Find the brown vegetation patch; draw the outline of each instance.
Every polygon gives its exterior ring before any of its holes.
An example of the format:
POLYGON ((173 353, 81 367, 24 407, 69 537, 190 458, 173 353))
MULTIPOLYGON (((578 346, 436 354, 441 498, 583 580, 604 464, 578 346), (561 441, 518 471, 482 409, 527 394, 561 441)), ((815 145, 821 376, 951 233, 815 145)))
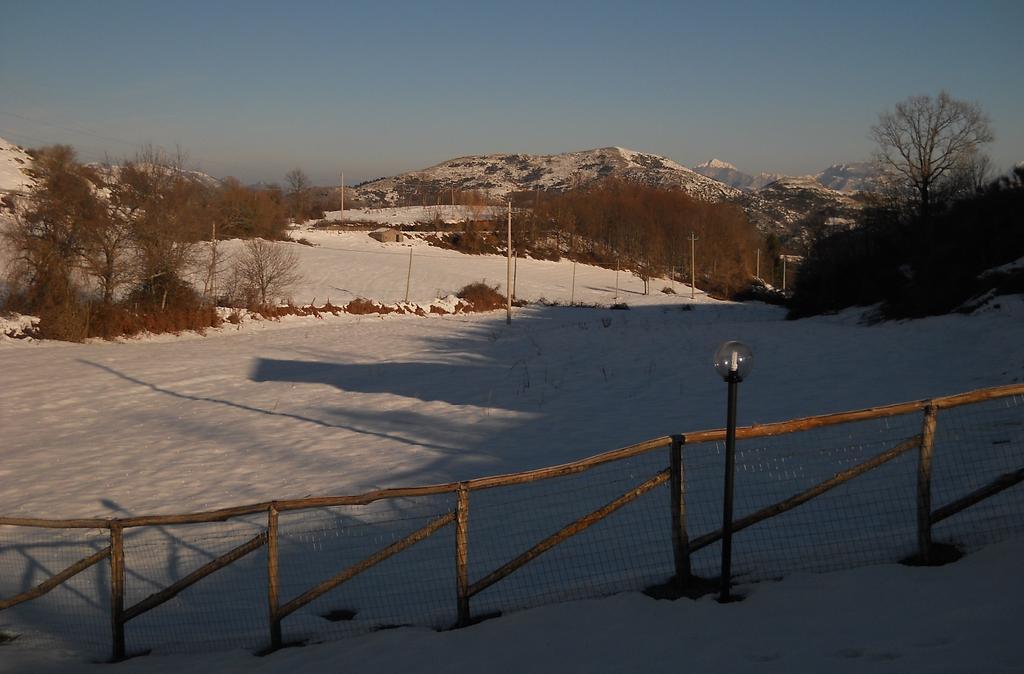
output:
POLYGON ((370 300, 363 298, 357 298, 352 300, 344 307, 344 311, 349 314, 362 315, 377 313, 381 313, 382 306, 370 300))
POLYGON ((476 312, 489 311, 505 307, 507 300, 506 296, 500 293, 497 285, 490 286, 482 282, 476 282, 465 286, 457 293, 457 297, 464 300, 470 306, 465 310, 476 312))

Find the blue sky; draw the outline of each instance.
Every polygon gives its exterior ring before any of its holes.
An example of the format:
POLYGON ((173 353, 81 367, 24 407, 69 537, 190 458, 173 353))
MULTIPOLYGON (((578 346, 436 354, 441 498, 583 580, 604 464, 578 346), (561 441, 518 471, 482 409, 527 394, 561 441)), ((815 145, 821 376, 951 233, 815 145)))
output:
POLYGON ((141 144, 183 148, 193 165, 219 176, 234 175, 248 181, 281 181, 289 168, 302 167, 317 183, 336 183, 342 170, 348 183, 423 167, 460 155, 499 152, 551 153, 614 145, 662 154, 689 166, 716 156, 748 172, 811 173, 835 162, 866 160, 873 149, 867 135, 879 112, 910 95, 948 90, 955 97, 979 102, 990 115, 997 141, 988 149, 1000 169, 1024 160, 1024 77, 1021 73, 1024 3, 1016 2, 750 2, 386 2, 143 1, 63 2, 9 2, 0 21, 0 136, 20 144, 71 143, 85 159, 130 157, 141 144))

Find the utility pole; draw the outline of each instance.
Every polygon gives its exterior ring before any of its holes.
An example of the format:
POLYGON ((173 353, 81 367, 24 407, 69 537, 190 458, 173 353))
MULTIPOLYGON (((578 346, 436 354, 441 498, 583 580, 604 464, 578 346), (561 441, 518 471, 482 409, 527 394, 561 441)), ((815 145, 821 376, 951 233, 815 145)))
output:
POLYGON ((691 232, 690 238, 691 246, 691 299, 695 299, 695 242, 697 239, 694 232, 691 232))
POLYGON ((617 255, 616 260, 616 266, 615 289, 615 296, 614 301, 616 302, 618 301, 619 283, 619 259, 617 255))
POLYGON ((516 250, 513 259, 513 279, 512 290, 513 302, 517 295, 516 291, 517 285, 517 278, 518 256, 518 250, 516 250))
POLYGON ((407 303, 409 300, 409 295, 411 279, 411 275, 413 252, 413 248, 410 243, 410 251, 408 268, 407 277, 407 281, 405 295, 405 302, 407 303))
POLYGON ((782 260, 783 264, 782 287, 782 291, 785 292, 786 288, 787 264, 787 255, 781 255, 782 260))
POLYGON ((211 304, 216 307, 216 294, 215 289, 217 269, 217 227, 216 220, 214 217, 212 224, 211 247, 210 291, 211 304))
POLYGON ((757 249, 756 262, 756 271, 755 276, 756 278, 760 278, 760 249, 757 249))
POLYGON ((342 171, 341 176, 341 206, 340 210, 341 212, 340 219, 343 223, 344 219, 344 212, 345 208, 344 203, 344 193, 345 185, 344 178, 344 174, 342 171))
POLYGON ((513 283, 512 276, 512 212, 511 199, 508 203, 507 250, 507 282, 506 286, 507 304, 507 325, 511 325, 512 319, 512 287, 513 283))
POLYGON ((574 290, 575 286, 576 266, 576 261, 574 258, 573 262, 572 281, 571 287, 570 306, 574 305, 574 290))

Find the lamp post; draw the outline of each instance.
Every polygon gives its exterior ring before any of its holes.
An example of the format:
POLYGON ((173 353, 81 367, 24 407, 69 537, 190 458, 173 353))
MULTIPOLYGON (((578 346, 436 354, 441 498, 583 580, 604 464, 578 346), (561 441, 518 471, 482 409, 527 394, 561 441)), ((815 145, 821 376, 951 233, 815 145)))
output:
POLYGON ((731 573, 731 547, 733 512, 733 492, 735 464, 736 414, 738 385, 750 371, 753 361, 752 350, 745 344, 738 341, 728 341, 719 346, 714 355, 714 368, 728 385, 727 429, 723 505, 721 574, 719 602, 728 602, 731 573))

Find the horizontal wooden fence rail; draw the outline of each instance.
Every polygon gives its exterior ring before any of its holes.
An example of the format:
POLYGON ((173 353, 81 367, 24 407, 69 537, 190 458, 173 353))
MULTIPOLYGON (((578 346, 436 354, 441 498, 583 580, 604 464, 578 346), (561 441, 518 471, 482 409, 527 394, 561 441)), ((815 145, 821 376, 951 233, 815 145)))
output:
MULTIPOLYGON (((125 624, 158 607, 201 580, 266 546, 268 616, 271 648, 281 647, 283 619, 358 575, 454 523, 455 603, 459 627, 471 623, 470 599, 563 542, 579 534, 655 488, 668 483, 671 530, 664 533, 672 551, 676 586, 683 587, 690 578, 690 555, 722 538, 722 528, 690 539, 687 527, 686 486, 684 452, 692 452, 699 444, 724 441, 726 429, 713 429, 656 438, 558 466, 442 484, 382 489, 360 494, 271 501, 193 513, 108 518, 50 519, 0 516, 0 526, 108 530, 110 544, 20 594, 0 600, 0 611, 40 597, 102 560, 110 559, 110 581, 112 652, 114 661, 125 658, 125 624), (525 484, 579 474, 610 463, 668 448, 669 467, 591 512, 567 524, 472 583, 469 577, 470 508, 474 491, 525 484), (279 595, 279 512, 366 505, 382 500, 417 498, 451 493, 453 509, 283 603, 279 595), (123 532, 127 528, 212 523, 265 513, 266 530, 133 605, 124 608, 125 557, 123 532)), ((1024 395, 1024 383, 930 399, 739 428, 736 435, 741 440, 770 437, 843 424, 922 413, 922 432, 809 488, 732 522, 735 533, 795 508, 916 448, 917 543, 922 560, 928 561, 931 547, 931 526, 1024 481, 1024 467, 1004 474, 987 484, 933 511, 930 502, 935 434, 944 410, 991 400, 1024 395)))

